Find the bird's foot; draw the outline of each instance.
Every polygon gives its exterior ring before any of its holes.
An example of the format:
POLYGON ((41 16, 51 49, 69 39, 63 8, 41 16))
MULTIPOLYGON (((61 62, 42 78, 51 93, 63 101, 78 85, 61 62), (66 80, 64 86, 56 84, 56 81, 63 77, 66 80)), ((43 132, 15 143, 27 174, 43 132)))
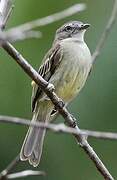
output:
POLYGON ((47 89, 48 90, 52 92, 56 89, 55 88, 53 84, 49 83, 48 82, 47 89))

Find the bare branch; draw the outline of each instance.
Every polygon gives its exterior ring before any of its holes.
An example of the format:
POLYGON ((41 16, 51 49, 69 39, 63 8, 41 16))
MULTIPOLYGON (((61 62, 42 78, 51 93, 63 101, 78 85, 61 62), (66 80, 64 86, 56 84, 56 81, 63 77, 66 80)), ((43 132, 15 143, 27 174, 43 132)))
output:
POLYGON ((23 40, 29 38, 38 38, 42 37, 42 36, 41 32, 37 31, 39 32, 33 30, 27 31, 16 31, 18 32, 10 30, 9 30, 5 32, 2 31, 5 27, 9 17, 10 16, 12 11, 14 7, 14 5, 12 5, 12 1, 10 0, 1 0, 0 3, 0 30, 1 28, 0 35, 0 43, 1 45, 4 41, 15 42, 13 41, 23 40))
POLYGON ((96 48, 92 56, 93 62, 95 61, 100 54, 101 51, 104 45, 106 40, 109 35, 110 31, 112 30, 112 26, 115 24, 117 17, 117 0, 114 0, 115 2, 113 5, 112 13, 111 14, 105 29, 104 30, 100 38, 96 48))
POLYGON ((104 139, 113 140, 117 140, 117 133, 111 132, 103 132, 97 131, 85 130, 83 129, 81 130, 83 134, 84 134, 88 137, 92 137, 100 139, 104 139))
MULTIPOLYGON (((77 13, 86 9, 86 5, 82 3, 83 4, 76 4, 60 12, 53 14, 49 16, 32 21, 16 27, 12 28, 5 32, 0 32, 0 41, 1 45, 4 41, 15 42, 21 40, 23 40, 29 38, 38 38, 42 37, 42 36, 41 32, 32 30, 33 29, 39 26, 43 26, 54 22, 77 13)), ((5 26, 9 16, 10 15, 12 10, 14 6, 12 5, 9 10, 7 15, 5 16, 7 17, 2 16, 3 19, 3 17, 5 18, 4 23, 2 18, 2 28, 3 30, 3 25, 5 26)), ((6 7, 6 4, 5 5, 6 7)))
POLYGON ((20 32, 14 32, 14 33, 8 30, 9 31, 3 32, 1 30, 0 35, 0 44, 3 44, 5 41, 14 42, 27 39, 30 38, 41 38, 42 37, 42 33, 38 31, 32 30, 33 31, 23 32, 18 31, 20 32))
POLYGON ((86 9, 86 4, 82 3, 80 4, 75 4, 64 10, 54 14, 50 15, 46 17, 45 17, 32 21, 26 23, 18 26, 11 29, 11 31, 16 32, 20 32, 18 31, 22 32, 29 31, 33 29, 38 27, 47 25, 51 23, 55 22, 70 16, 74 14, 82 11, 86 9))
MULTIPOLYGON (((12 123, 21 125, 25 125, 32 126, 40 128, 44 128, 54 131, 52 132, 66 133, 76 135, 82 134, 80 135, 85 135, 85 137, 92 137, 104 139, 110 139, 117 140, 117 133, 103 132, 96 131, 84 130, 80 130, 79 133, 76 129, 68 127, 61 123, 62 124, 47 124, 39 122, 30 122, 29 120, 16 117, 4 116, 0 116, 0 122, 7 123, 12 123)), ((19 161, 20 163, 19 154, 10 164, 6 169, 1 172, 0 176, 0 180, 2 180, 3 177, 8 177, 7 174, 9 174, 14 167, 18 164, 19 161)), ((14 175, 14 179, 17 175, 17 173, 11 175, 14 175)))
MULTIPOLYGON (((54 22, 64 18, 70 16, 74 14, 82 11, 86 9, 86 5, 82 3, 83 4, 76 4, 60 12, 53 14, 49 16, 32 21, 16 27, 10 29, 6 32, 1 32, 0 35, 0 42, 2 43, 7 40, 7 41, 12 42, 18 41, 19 40, 23 40, 29 38, 38 38, 42 37, 41 34, 42 36, 41 32, 38 32, 31 29, 33 29, 37 27, 46 25, 54 22)), ((5 25, 8 18, 8 17, 5 18, 5 23, 1 23, 5 25)), ((11 9, 10 9, 8 14, 7 16, 9 16, 11 9)), ((12 9, 12 6, 11 7, 12 9)))
POLYGON ((11 123, 20 125, 24 125, 41 128, 45 128, 54 132, 61 133, 61 132, 64 133, 72 134, 77 135, 82 134, 80 135, 85 135, 87 137, 92 137, 102 139, 117 140, 117 133, 108 132, 104 132, 88 130, 81 129, 79 133, 76 129, 75 129, 71 127, 69 127, 63 124, 64 123, 57 124, 53 124, 51 123, 47 124, 46 122, 46 124, 42 122, 32 122, 27 119, 20 118, 16 117, 4 116, 0 115, 0 122, 5 123, 11 123))
POLYGON ((24 177, 32 175, 43 175, 44 177, 45 173, 46 172, 41 171, 37 171, 27 170, 20 172, 9 174, 13 169, 15 166, 16 168, 16 165, 20 162, 20 158, 19 154, 18 154, 15 159, 13 159, 11 163, 0 173, 0 180, 8 179, 12 179, 20 177, 24 177))
POLYGON ((16 32, 12 32, 9 30, 5 32, 5 37, 7 41, 11 42, 15 42, 20 40, 24 40, 30 38, 41 38, 42 37, 42 33, 39 31, 32 30, 24 32, 20 31, 16 32))
POLYGON ((24 171, 23 171, 15 173, 9 174, 5 177, 7 177, 7 179, 12 179, 24 177, 31 176, 45 176, 45 172, 41 171, 34 171, 30 170, 26 170, 24 171))
POLYGON ((9 9, 8 14, 7 12, 5 19, 4 17, 3 28, 4 29, 10 16, 11 16, 11 14, 14 8, 14 5, 11 4, 11 7, 9 9))
POLYGON ((12 160, 12 161, 0 174, 0 180, 5 179, 4 177, 7 177, 7 174, 11 172, 11 171, 20 161, 20 157, 18 154, 14 160, 12 160))
POLYGON ((8 17, 10 13, 10 11, 12 4, 11 0, 0 0, 0 28, 3 29, 4 29, 4 28, 6 24, 7 19, 8 21, 8 17))

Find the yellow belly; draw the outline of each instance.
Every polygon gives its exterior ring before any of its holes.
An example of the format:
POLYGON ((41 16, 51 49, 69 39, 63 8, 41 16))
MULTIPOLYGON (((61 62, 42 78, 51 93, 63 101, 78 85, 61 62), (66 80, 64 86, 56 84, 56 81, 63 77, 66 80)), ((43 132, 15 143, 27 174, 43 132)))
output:
POLYGON ((70 102, 79 92, 83 86, 87 78, 91 65, 91 56, 88 47, 84 45, 83 48, 78 43, 78 45, 74 42, 66 42, 66 41, 61 45, 63 48, 63 57, 60 64, 58 68, 51 79, 50 80, 51 83, 54 84, 55 88, 55 91, 58 96, 66 102, 70 102))
POLYGON ((86 76, 87 72, 77 71, 78 72, 74 71, 73 72, 69 72, 67 76, 66 77, 66 78, 61 79, 61 82, 60 80, 58 84, 57 82, 57 87, 55 82, 55 88, 56 90, 55 91, 59 97, 65 101, 66 102, 70 102, 79 92, 83 86, 86 80, 87 74, 86 76))

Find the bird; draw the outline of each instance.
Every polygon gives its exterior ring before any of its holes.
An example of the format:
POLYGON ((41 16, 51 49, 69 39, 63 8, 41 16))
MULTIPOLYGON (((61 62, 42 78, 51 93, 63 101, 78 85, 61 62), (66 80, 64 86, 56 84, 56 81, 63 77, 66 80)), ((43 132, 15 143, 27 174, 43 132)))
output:
MULTIPOLYGON (((84 40, 84 35, 86 31, 90 24, 81 22, 82 21, 71 21, 64 24, 56 30, 55 37, 51 48, 44 57, 42 61, 41 65, 38 70, 38 72, 45 80, 54 85, 57 96, 62 99, 66 107, 76 96, 77 96, 83 87, 91 70, 92 66, 92 62, 91 53, 87 45, 84 40)), ((39 165, 42 153, 43 148, 43 144, 46 131, 46 129, 31 127, 29 127, 28 131, 24 140, 20 153, 20 158, 22 162, 28 160, 31 165, 35 167, 39 165)), ((40 122, 49 123, 51 120, 53 115, 57 113, 57 111, 53 104, 49 98, 34 81, 32 92, 32 111, 33 113, 32 122, 40 122)))

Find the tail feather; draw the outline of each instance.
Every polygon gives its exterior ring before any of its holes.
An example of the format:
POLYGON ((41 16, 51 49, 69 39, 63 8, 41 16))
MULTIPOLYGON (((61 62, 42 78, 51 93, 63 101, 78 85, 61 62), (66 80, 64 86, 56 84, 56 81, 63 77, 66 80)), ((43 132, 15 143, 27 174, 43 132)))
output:
MULTIPOLYGON (((30 127, 26 135, 23 145, 21 149, 20 155, 20 159, 23 161, 29 160, 29 163, 35 167, 39 164, 42 153, 44 137, 45 137, 46 130, 41 128, 30 127)), ((51 105, 47 105, 47 101, 45 105, 45 103, 41 103, 37 110, 34 113, 32 120, 33 122, 37 121, 46 122, 48 121, 51 113, 52 107, 49 106, 51 105)))
POLYGON ((36 143, 33 151, 29 159, 30 164, 31 164, 35 167, 39 164, 41 157, 43 148, 43 144, 46 131, 45 129, 39 129, 38 139, 36 143))

